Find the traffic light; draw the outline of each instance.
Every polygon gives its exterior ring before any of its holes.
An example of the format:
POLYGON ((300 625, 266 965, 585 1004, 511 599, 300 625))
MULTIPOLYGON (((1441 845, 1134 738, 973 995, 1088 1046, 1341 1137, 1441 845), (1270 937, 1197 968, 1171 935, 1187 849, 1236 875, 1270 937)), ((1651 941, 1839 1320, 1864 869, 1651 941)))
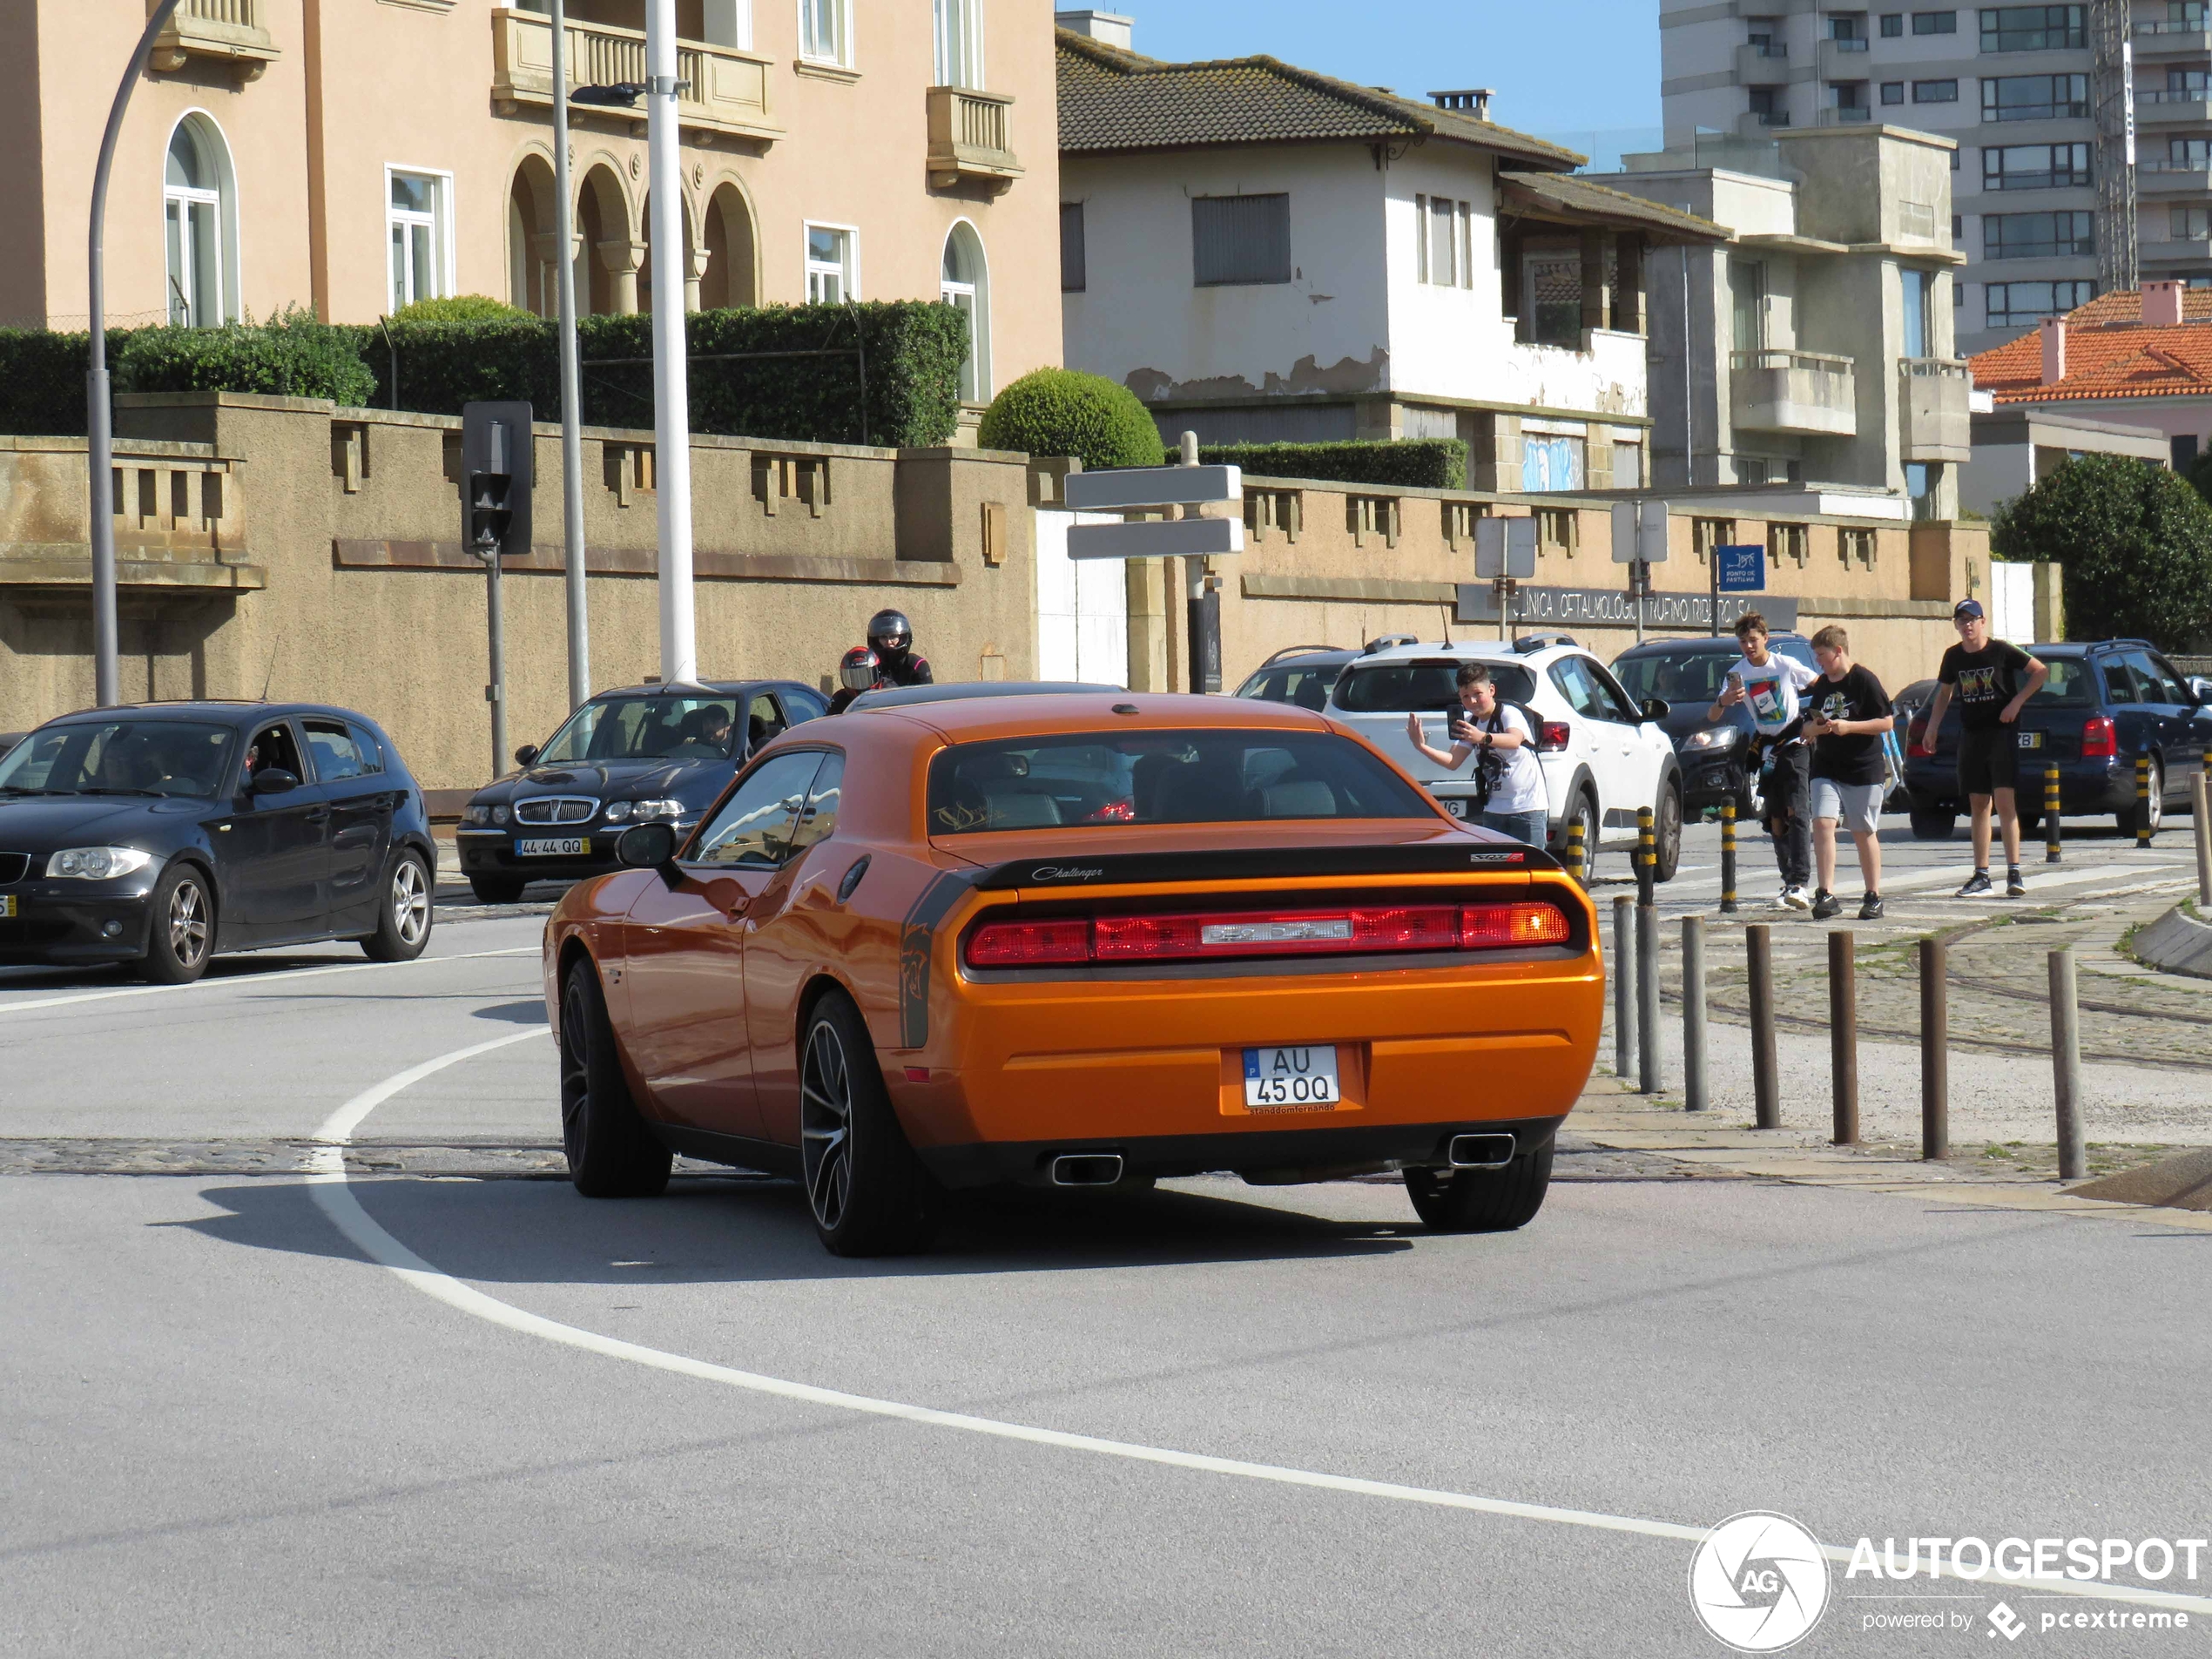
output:
POLYGON ((532 546, 533 434, 531 405, 525 401, 473 402, 464 406, 462 463, 462 541, 466 552, 489 562, 496 556, 527 556, 532 546))

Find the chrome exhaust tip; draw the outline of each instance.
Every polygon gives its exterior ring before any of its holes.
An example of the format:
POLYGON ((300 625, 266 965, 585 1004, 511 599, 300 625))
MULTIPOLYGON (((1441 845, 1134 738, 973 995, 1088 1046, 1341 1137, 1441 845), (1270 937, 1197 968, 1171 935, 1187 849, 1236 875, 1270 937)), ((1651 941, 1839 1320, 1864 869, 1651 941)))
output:
POLYGON ((1055 1156, 1049 1167, 1051 1184, 1060 1187, 1099 1187, 1113 1185, 1122 1178, 1124 1161, 1120 1154, 1094 1153, 1055 1156))
POLYGON ((1516 1145, 1514 1136, 1509 1133, 1493 1134, 1461 1134, 1452 1136, 1447 1149, 1447 1159, 1453 1169, 1488 1170, 1502 1168, 1510 1163, 1515 1156, 1516 1145))

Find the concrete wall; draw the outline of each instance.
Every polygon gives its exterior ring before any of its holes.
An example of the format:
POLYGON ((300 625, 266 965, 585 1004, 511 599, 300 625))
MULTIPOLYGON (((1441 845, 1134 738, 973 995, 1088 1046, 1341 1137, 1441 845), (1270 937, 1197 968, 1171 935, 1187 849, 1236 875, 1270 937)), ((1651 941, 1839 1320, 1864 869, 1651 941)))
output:
MULTIPOLYGON (((480 785, 489 767, 483 568, 460 548, 456 420, 334 408, 307 401, 202 394, 122 399, 118 462, 132 505, 140 470, 225 469, 240 528, 221 545, 202 528, 127 522, 142 556, 124 550, 125 697, 314 697, 361 709, 387 725, 428 788, 480 785)), ((693 446, 699 658, 705 676, 792 678, 820 685, 880 605, 895 604, 913 617, 920 646, 945 679, 1024 678, 1035 674, 1037 603, 1027 458, 972 449, 894 450, 701 438, 693 446)), ((0 727, 17 729, 91 701, 83 444, 13 439, 0 452, 0 727)), ((651 434, 588 429, 583 461, 594 687, 636 684, 659 668, 654 494, 637 484, 651 434)), ((508 563, 504 588, 510 740, 542 741, 567 711, 558 428, 539 427, 533 556, 508 563)))

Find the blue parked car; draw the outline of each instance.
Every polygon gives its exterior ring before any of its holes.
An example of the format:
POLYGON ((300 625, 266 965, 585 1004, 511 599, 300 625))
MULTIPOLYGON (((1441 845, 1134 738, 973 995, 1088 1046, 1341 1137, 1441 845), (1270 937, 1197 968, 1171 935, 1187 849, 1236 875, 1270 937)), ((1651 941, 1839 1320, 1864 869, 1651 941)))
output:
MULTIPOLYGON (((2060 769, 2062 814, 2067 817, 2111 814, 2123 833, 2134 834, 2137 826, 2136 759, 2147 755, 2151 761, 2150 822, 2155 832, 2168 809, 2188 805, 2190 779, 2212 743, 2212 684, 2180 676, 2148 641, 2120 639, 2084 644, 2043 644, 2025 647, 2050 668, 2048 682, 2023 708, 2016 727, 2020 753, 2017 803, 2024 833, 2040 826, 2047 768, 2054 761, 2060 769)), ((1947 840, 1966 804, 1958 792, 1956 772, 1961 724, 1954 700, 1939 731, 1930 736, 1926 709, 1915 715, 1908 729, 1906 770, 1912 827, 1919 840, 1947 840)))
POLYGON ((577 880, 616 869, 615 842, 624 830, 638 822, 664 821, 687 832, 754 752, 790 726, 826 714, 828 703, 815 689, 797 682, 714 682, 683 687, 651 684, 600 692, 577 709, 542 748, 527 745, 515 754, 522 771, 475 792, 455 835, 463 873, 480 903, 512 903, 531 880, 577 880))

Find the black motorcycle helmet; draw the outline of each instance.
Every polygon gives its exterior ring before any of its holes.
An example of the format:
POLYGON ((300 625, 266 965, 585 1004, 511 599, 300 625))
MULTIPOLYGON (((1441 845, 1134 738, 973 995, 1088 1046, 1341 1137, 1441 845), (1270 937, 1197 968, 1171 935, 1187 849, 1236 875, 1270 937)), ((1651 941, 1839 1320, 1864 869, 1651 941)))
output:
POLYGON ((904 612, 887 608, 876 613, 870 620, 867 629, 867 644, 885 664, 902 662, 913 644, 914 630, 904 612))
POLYGON ((843 656, 840 670, 840 683, 848 690, 863 692, 873 686, 878 677, 879 661, 874 651, 865 646, 853 648, 843 656))

